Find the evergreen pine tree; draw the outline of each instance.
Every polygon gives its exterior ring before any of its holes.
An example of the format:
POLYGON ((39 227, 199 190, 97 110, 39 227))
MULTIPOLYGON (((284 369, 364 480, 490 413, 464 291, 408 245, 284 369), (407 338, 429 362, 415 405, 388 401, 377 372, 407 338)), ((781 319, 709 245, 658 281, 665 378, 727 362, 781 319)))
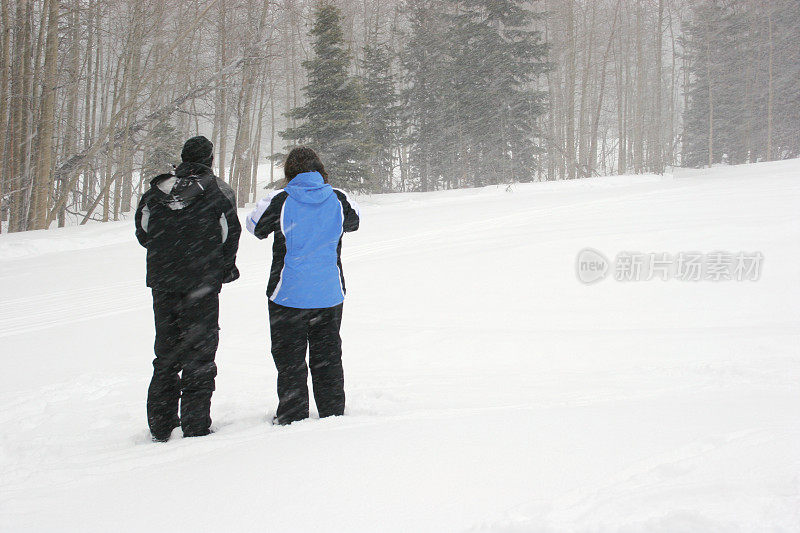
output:
POLYGON ((537 78, 549 68, 546 58, 548 49, 539 32, 530 28, 536 16, 526 0, 416 0, 411 3, 410 34, 405 50, 404 63, 407 73, 405 100, 409 115, 412 170, 419 175, 420 189, 425 190, 429 184, 446 187, 472 186, 513 181, 529 181, 534 178, 538 163, 536 122, 544 113, 545 93, 536 89, 537 78))
POLYGON ((750 103, 754 94, 751 62, 753 39, 747 34, 752 25, 746 17, 741 0, 708 0, 693 4, 693 18, 684 26, 681 40, 689 73, 688 104, 684 111, 683 166, 702 166, 720 162, 739 163, 753 160, 751 119, 754 111, 750 103))
POLYGON ((759 37, 760 44, 757 62, 759 68, 756 75, 759 82, 759 122, 762 132, 756 146, 762 148, 762 159, 786 159, 800 156, 800 63, 800 45, 798 39, 800 24, 800 3, 796 0, 771 0, 765 4, 750 4, 750 8, 759 19, 759 37), (773 121, 768 141, 768 118, 773 121), (770 78, 772 86, 772 97, 770 98, 770 78), (772 113, 770 113, 768 107, 771 101, 772 113), (767 153, 768 143, 772 153, 767 153))
POLYGON ((689 82, 687 93, 688 104, 684 112, 684 130, 682 138, 682 165, 687 166, 702 166, 722 162, 735 164, 796 156, 800 154, 800 134, 797 125, 800 120, 800 92, 797 88, 797 80, 800 75, 800 49, 795 43, 800 16, 796 0, 771 0, 764 5, 742 0, 693 0, 691 20, 684 26, 681 39, 689 82))
POLYGON ((363 100, 357 79, 349 74, 350 55, 345 45, 338 7, 323 3, 316 8, 314 25, 310 33, 313 39, 314 57, 302 63, 308 74, 308 85, 302 89, 306 98, 305 104, 291 111, 290 116, 301 121, 300 125, 280 133, 282 137, 297 144, 306 144, 316 151, 325 165, 333 185, 352 190, 370 190, 374 186, 368 182, 367 161, 369 153, 369 143, 364 134, 362 111, 363 100))
POLYGON ((424 191, 436 189, 446 182, 456 167, 452 164, 457 145, 453 130, 447 126, 453 121, 451 94, 452 80, 449 75, 450 61, 447 53, 448 42, 445 35, 448 22, 445 12, 446 5, 445 0, 410 0, 410 29, 402 59, 406 75, 403 95, 405 132, 404 141, 409 147, 410 179, 417 190, 424 191))
POLYGON ((532 180, 538 165, 535 122, 544 112, 545 93, 535 89, 537 77, 547 71, 547 47, 538 31, 529 28, 537 15, 529 9, 527 0, 452 0, 455 7, 450 34, 454 88, 455 115, 458 121, 462 163, 471 185, 532 180))
POLYGON ((371 144, 369 166, 373 180, 380 190, 390 190, 397 157, 399 110, 395 76, 392 70, 392 55, 387 45, 383 44, 365 45, 362 63, 362 82, 365 104, 363 113, 366 138, 371 144))

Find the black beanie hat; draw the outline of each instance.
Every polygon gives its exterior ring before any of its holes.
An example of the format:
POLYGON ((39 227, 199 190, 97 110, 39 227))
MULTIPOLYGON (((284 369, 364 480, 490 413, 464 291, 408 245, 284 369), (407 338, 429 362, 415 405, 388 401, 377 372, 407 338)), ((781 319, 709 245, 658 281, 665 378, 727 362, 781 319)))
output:
POLYGON ((203 164, 210 166, 213 160, 213 143, 204 136, 197 136, 189 139, 184 144, 181 154, 181 158, 183 162, 194 162, 203 164))

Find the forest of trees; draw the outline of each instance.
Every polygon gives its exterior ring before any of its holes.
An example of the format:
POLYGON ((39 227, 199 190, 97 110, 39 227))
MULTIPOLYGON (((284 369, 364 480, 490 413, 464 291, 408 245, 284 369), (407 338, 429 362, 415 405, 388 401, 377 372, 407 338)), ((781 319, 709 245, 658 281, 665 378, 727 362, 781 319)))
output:
POLYGON ((278 185, 283 175, 275 166, 292 146, 306 142, 320 153, 335 184, 359 192, 420 191, 623 173, 663 172, 667 167, 762 161, 800 156, 800 0, 0 0, 0 231, 18 231, 125 218, 152 177, 178 162, 182 140, 199 133, 210 137, 216 148, 215 171, 235 189, 241 206, 263 194, 258 188, 278 185))
POLYGON ((800 0, 768 0, 763 2, 702 2, 693 6, 692 17, 684 26, 681 42, 686 60, 685 106, 681 161, 685 166, 698 166, 724 162, 732 164, 800 156, 800 26, 800 0))

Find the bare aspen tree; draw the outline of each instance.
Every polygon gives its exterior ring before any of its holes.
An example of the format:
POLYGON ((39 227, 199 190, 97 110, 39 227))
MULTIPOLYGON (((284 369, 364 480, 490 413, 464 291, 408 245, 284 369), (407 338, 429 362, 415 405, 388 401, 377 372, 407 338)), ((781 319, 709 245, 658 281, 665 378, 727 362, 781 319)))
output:
POLYGON ((121 148, 122 158, 121 201, 121 212, 129 212, 131 208, 134 158, 135 154, 134 135, 131 129, 136 117, 136 103, 142 83, 141 66, 141 54, 143 45, 145 20, 144 8, 141 2, 136 2, 132 8, 132 34, 128 52, 126 70, 124 74, 125 99, 127 110, 125 118, 125 137, 121 148))
POLYGON ((583 21, 583 25, 586 30, 585 34, 588 34, 588 39, 583 48, 584 52, 583 70, 581 84, 581 93, 579 109, 578 132, 578 160, 580 163, 580 174, 582 178, 588 175, 589 164, 588 145, 589 143, 587 127, 587 121, 590 114, 588 101, 593 88, 590 84, 590 75, 594 69, 592 61, 595 43, 594 42, 596 32, 595 28, 596 14, 596 3, 591 2, 591 19, 587 22, 586 13, 584 9, 583 21))
MULTIPOLYGON (((31 10, 28 16, 28 22, 31 28, 31 38, 35 31, 36 38, 30 42, 32 47, 27 56, 30 61, 28 70, 29 76, 27 83, 26 94, 28 98, 27 130, 25 140, 27 156, 24 169, 25 183, 23 203, 24 211, 21 221, 24 225, 23 229, 26 230, 35 228, 35 204, 38 185, 36 181, 37 146, 40 141, 38 129, 43 89, 43 66, 48 27, 47 18, 42 16, 38 23, 35 19, 37 8, 35 0, 31 5, 31 10)), ((45 4, 43 14, 50 11, 45 4)))
POLYGON ((6 197, 8 180, 10 176, 8 170, 7 142, 9 138, 7 134, 10 127, 8 114, 9 108, 9 70, 11 66, 11 56, 10 52, 11 44, 10 34, 11 24, 9 10, 9 0, 0 0, 0 234, 3 230, 3 223, 7 218, 6 206, 4 201, 6 197))
MULTIPOLYGON (((79 9, 79 2, 74 0, 72 4, 69 60, 69 76, 67 86, 67 107, 63 146, 62 150, 66 153, 73 153, 77 150, 78 132, 77 116, 79 96, 79 86, 81 65, 80 54, 80 36, 78 23, 79 9)), ((66 220, 66 203, 58 213, 58 227, 64 227, 66 220)), ((58 181, 59 195, 67 195, 71 192, 67 188, 67 180, 62 179, 58 181)))
POLYGON ((773 99, 774 95, 773 72, 773 23, 772 0, 767 0, 767 4, 766 8, 768 20, 768 89, 767 112, 767 137, 766 158, 768 161, 773 159, 772 134, 773 136, 773 99))
MULTIPOLYGON (((90 101, 91 112, 87 111, 88 122, 86 126, 87 136, 84 141, 83 150, 88 150, 96 134, 97 126, 97 114, 99 101, 100 77, 103 45, 102 34, 96 29, 90 33, 96 34, 92 42, 95 47, 95 53, 93 71, 93 78, 87 78, 87 83, 91 82, 91 95, 89 95, 89 88, 87 84, 87 97, 90 101)), ((85 202, 84 209, 87 209, 96 189, 98 165, 94 164, 88 165, 85 172, 85 202)), ((91 28, 100 28, 101 17, 98 0, 91 0, 89 5, 91 28)))
MULTIPOLYGON (((711 67, 710 42, 707 42, 706 51, 706 62, 708 91, 708 163, 709 167, 713 165, 713 139, 714 117, 714 107, 713 92, 712 88, 713 84, 713 79, 711 67)), ((708 27, 709 34, 712 30, 708 27)))
POLYGON ((134 160, 136 153, 134 134, 131 127, 135 122, 138 109, 137 105, 143 79, 141 63, 141 58, 145 34, 145 26, 148 22, 145 17, 145 12, 142 3, 136 3, 133 9, 133 32, 128 63, 129 73, 126 69, 126 91, 125 100, 128 106, 125 118, 125 135, 122 147, 122 193, 121 212, 129 212, 131 208, 133 181, 134 160))
MULTIPOLYGON (((256 85, 261 78, 258 74, 258 69, 263 69, 264 63, 264 52, 261 50, 261 57, 251 57, 245 64, 242 79, 242 91, 240 95, 239 120, 234 151, 234 157, 236 172, 235 178, 238 201, 241 207, 248 202, 253 180, 252 169, 254 151, 251 144, 253 119, 251 109, 255 106, 258 93, 256 85)), ((255 28, 255 41, 263 41, 267 32, 266 28, 269 3, 262 0, 262 8, 259 14, 255 9, 255 5, 248 11, 250 15, 256 14, 259 18, 248 18, 249 26, 255 28)))
MULTIPOLYGON (((114 169, 114 157, 117 147, 116 145, 106 146, 105 155, 105 166, 104 179, 102 183, 103 213, 102 221, 107 222, 111 213, 111 188, 117 180, 118 176, 114 169)), ((113 90, 110 97, 109 124, 107 127, 111 129, 115 128, 118 121, 117 111, 121 91, 119 87, 119 76, 121 68, 113 69, 114 73, 113 90)))
POLYGON ((251 148, 252 155, 251 160, 251 188, 249 193, 251 198, 255 201, 257 197, 258 171, 261 155, 263 127, 263 119, 265 112, 265 103, 267 96, 267 91, 268 83, 263 74, 259 79, 260 90, 259 101, 256 111, 256 123, 255 136, 251 148))
POLYGON ((28 112, 27 83, 30 64, 28 57, 30 49, 30 27, 28 21, 32 0, 16 0, 15 13, 10 97, 11 110, 9 146, 7 152, 9 162, 7 194, 9 198, 9 232, 25 231, 25 199, 24 188, 26 184, 25 173, 27 165, 27 122, 28 112))
MULTIPOLYGON (((270 58, 269 83, 270 113, 270 156, 273 156, 276 152, 275 148, 276 126, 275 101, 276 96, 275 89, 275 73, 274 66, 270 58)), ((270 158, 270 184, 275 184, 275 179, 274 173, 275 167, 275 161, 270 158)))
POLYGON ((48 25, 47 29, 46 52, 44 62, 44 76, 41 93, 41 111, 37 131, 38 141, 37 152, 38 158, 34 183, 34 194, 32 204, 33 229, 45 229, 47 221, 47 203, 52 184, 51 173, 53 153, 53 142, 55 119, 56 81, 58 54, 58 29, 60 0, 46 0, 48 25))
POLYGON ((658 11, 656 32, 655 53, 655 81, 654 85, 655 97, 654 118, 652 122, 652 144, 649 148, 652 158, 651 169, 658 174, 663 173, 662 136, 662 61, 663 57, 662 44, 664 0, 658 0, 658 11))
POLYGON ((618 31, 618 47, 615 52, 616 66, 615 72, 616 76, 617 116, 617 173, 622 174, 626 174, 627 164, 627 153, 626 149, 627 145, 626 124, 625 116, 626 112, 626 92, 627 84, 625 83, 624 72, 626 63, 627 55, 622 45, 623 42, 622 31, 618 31))
MULTIPOLYGON (((92 91, 94 50, 93 5, 94 0, 89 0, 87 10, 86 52, 85 53, 86 69, 83 100, 83 130, 82 134, 83 146, 85 148, 92 134, 91 129, 92 91)), ((90 174, 91 170, 88 168, 83 171, 83 181, 79 193, 79 205, 80 209, 84 209, 88 206, 89 200, 90 174)))
POLYGON ((576 62, 575 53, 576 43, 573 0, 567 0, 565 3, 566 39, 565 85, 564 83, 565 98, 564 111, 566 115, 565 134, 565 155, 567 170, 567 179, 574 179, 576 175, 575 117, 575 104, 576 62))
MULTIPOLYGON (((221 179, 226 180, 225 165, 225 159, 227 155, 227 131, 228 121, 227 98, 227 89, 224 81, 217 89, 217 98, 215 108, 215 116, 218 120, 217 129, 217 134, 219 139, 218 146, 218 157, 216 158, 218 169, 218 175, 221 179)), ((225 12, 226 12, 226 0, 219 0, 218 5, 218 55, 221 66, 227 64, 227 28, 225 12)))
MULTIPOLYGON (((548 111, 546 124, 547 130, 546 139, 547 169, 546 174, 548 180, 556 180, 556 119, 555 104, 556 94, 554 77, 559 74, 555 71, 549 71, 546 75, 547 86, 549 97, 547 100, 548 111)), ((552 17, 546 17, 544 23, 544 38, 546 42, 551 42, 550 37, 550 29, 552 22, 552 17)), ((554 47, 551 51, 551 61, 559 50, 554 47)), ((546 0, 545 5, 545 10, 549 10, 551 0, 546 0)))
MULTIPOLYGON (((587 174, 592 175, 594 169, 597 161, 597 146, 599 125, 603 108, 603 102, 605 93, 606 73, 610 52, 612 49, 619 16, 619 12, 622 0, 616 0, 611 23, 611 27, 601 63, 599 78, 600 84, 597 97, 597 102, 590 133, 590 140, 589 157, 587 167, 587 174)), ((601 151, 601 159, 604 163, 605 159, 604 150, 601 151)))
POLYGON ((670 82, 669 86, 670 90, 669 109, 669 124, 667 140, 668 143, 666 157, 665 162, 670 165, 675 165, 676 161, 676 147, 678 140, 675 127, 677 115, 679 111, 677 104, 677 94, 679 91, 678 66, 677 68, 678 54, 676 44, 676 39, 673 27, 673 19, 672 8, 669 8, 668 13, 671 48, 671 61, 670 82))
POLYGON ((639 173, 643 172, 644 157, 644 127, 645 113, 647 102, 647 93, 645 84, 646 74, 644 47, 644 26, 642 0, 637 0, 636 5, 635 48, 636 46, 636 70, 635 111, 633 137, 633 164, 635 173, 639 173))

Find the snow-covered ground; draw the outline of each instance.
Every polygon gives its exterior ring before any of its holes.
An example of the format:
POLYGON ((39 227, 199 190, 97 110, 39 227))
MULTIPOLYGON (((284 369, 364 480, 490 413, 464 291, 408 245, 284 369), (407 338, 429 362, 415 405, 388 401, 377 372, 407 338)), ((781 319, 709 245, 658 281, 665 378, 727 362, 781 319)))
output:
POLYGON ((312 419, 286 427, 271 427, 266 414, 276 407, 275 372, 269 353, 265 288, 270 245, 243 234, 239 261, 242 279, 222 290, 218 385, 212 411, 216 433, 209 437, 152 444, 145 427, 144 400, 151 370, 153 326, 150 295, 144 286, 144 251, 136 244, 130 221, 0 237, 0 531, 433 531, 623 531, 627 532, 800 531, 800 160, 653 176, 621 177, 420 194, 362 197, 363 229, 345 237, 343 257, 349 290, 343 328, 348 414, 338 419, 312 419), (762 252, 759 281, 618 281, 612 278, 587 286, 575 277, 576 254, 588 246, 613 259, 620 252, 762 252))

